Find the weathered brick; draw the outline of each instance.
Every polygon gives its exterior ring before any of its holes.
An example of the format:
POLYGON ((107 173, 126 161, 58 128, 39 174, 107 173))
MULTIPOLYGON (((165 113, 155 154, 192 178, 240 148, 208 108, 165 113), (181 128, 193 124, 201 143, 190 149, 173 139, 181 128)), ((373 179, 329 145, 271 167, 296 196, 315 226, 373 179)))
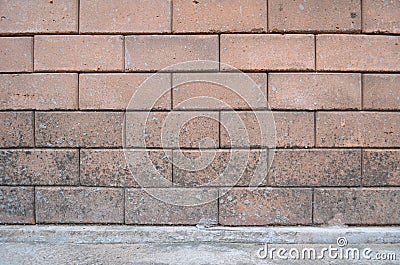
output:
POLYGON ((274 147, 310 147, 314 145, 314 115, 310 112, 254 112, 221 112, 221 147, 274 147))
POLYGON ((267 2, 260 0, 233 0, 214 1, 210 0, 196 1, 191 1, 179 0, 173 2, 173 31, 176 32, 263 32, 267 31, 267 2))
POLYGON ((362 181, 364 186, 400 186, 400 150, 363 150, 363 174, 362 181))
POLYGON ((37 223, 123 223, 123 207, 124 195, 122 189, 110 188, 71 187, 41 187, 36 189, 35 199, 36 219, 37 223))
POLYGON ((192 225, 205 222, 209 223, 216 224, 218 218, 217 193, 217 189, 192 189, 166 188, 164 189, 126 189, 125 212, 125 222, 128 224, 149 224, 153 225, 158 224, 185 224, 192 225), (181 201, 185 200, 187 204, 183 205, 170 204, 169 202, 181 201), (160 200, 158 198, 166 198, 168 202, 160 200), (187 201, 184 196, 188 197, 187 201))
POLYGON ((192 151, 184 150, 181 155, 178 151, 173 151, 174 168, 173 175, 174 184, 178 186, 190 187, 199 186, 257 186, 266 184, 266 172, 268 171, 267 150, 258 149, 260 150, 217 150, 214 157, 214 151, 205 150, 199 151, 192 151))
POLYGON ((49 1, 35 0, 26 1, 24 0, 2 0, 1 5, 1 21, 0 34, 14 33, 18 34, 25 33, 66 33, 77 32, 78 26, 78 0, 49 1))
POLYGON ((230 70, 232 66, 241 70, 310 70, 314 69, 314 35, 297 35, 295 34, 289 35, 247 34, 237 34, 227 35, 223 34, 220 39, 221 45, 221 70, 230 70))
POLYGON ((317 146, 326 147, 395 147, 400 145, 400 116, 398 113, 382 112, 318 112, 317 115, 316 122, 317 146))
POLYGON ((123 56, 123 36, 110 36, 104 35, 100 36, 78 35, 70 36, 66 35, 50 36, 52 35, 42 36, 35 36, 34 43, 34 65, 35 71, 114 71, 123 70, 124 61, 123 56))
POLYGON ((219 125, 218 112, 188 112, 175 111, 173 112, 128 112, 126 118, 126 126, 124 130, 126 133, 126 147, 160 147, 175 148, 179 147, 194 148, 203 147, 201 148, 219 147, 219 125))
POLYGON ((218 63, 199 62, 191 64, 181 64, 173 67, 173 65, 190 61, 207 60, 217 62, 219 61, 219 47, 217 35, 176 35, 172 36, 156 35, 149 36, 143 35, 138 35, 134 36, 129 36, 125 37, 125 68, 129 71, 153 71, 162 70, 167 67, 169 71, 185 71, 218 70, 218 63))
POLYGON ((363 105, 364 109, 400 110, 400 75, 396 74, 363 74, 363 105))
POLYGON ((172 164, 170 160, 172 156, 172 152, 157 151, 133 150, 123 149, 125 150, 98 150, 82 149, 81 154, 80 177, 82 185, 97 186, 144 187, 160 187, 171 186, 172 176, 172 164))
POLYGON ((236 109, 267 109, 267 87, 267 78, 266 74, 247 74, 247 76, 242 73, 181 73, 179 74, 173 74, 173 108, 176 109, 236 109))
POLYGON ((34 187, 0 187, 0 223, 13 224, 35 224, 34 213, 34 187))
POLYGON ((25 150, 4 150, 0 151, 0 168, 2 171, 0 178, 0 185, 75 185, 79 184, 79 176, 78 167, 79 159, 77 150, 50 150, 27 149, 25 150))
POLYGON ((90 0, 80 2, 80 32, 86 33, 109 32, 136 33, 157 33, 170 32, 171 22, 171 0, 115 0, 111 1, 105 0, 90 0))
POLYGON ((383 36, 361 35, 318 35, 316 41, 316 64, 317 70, 334 71, 381 71, 392 72, 400 70, 400 62, 397 56, 392 55, 400 53, 400 36, 383 36))
POLYGON ((115 147, 122 146, 122 133, 123 113, 119 112, 36 112, 36 145, 40 147, 115 147))
POLYGON ((269 104, 272 109, 304 109, 308 110, 325 109, 361 109, 361 74, 327 74, 303 73, 299 74, 293 73, 274 73, 269 75, 268 90, 269 104))
POLYGON ((256 188, 234 188, 229 190, 223 189, 220 190, 220 195, 224 194, 219 201, 219 223, 223 225, 270 225, 274 224, 295 225, 304 225, 312 223, 312 194, 311 189, 300 189, 256 188))
POLYGON ((359 32, 361 29, 361 1, 351 1, 347 0, 331 1, 311 0, 303 1, 268 0, 269 30, 272 32, 359 32))
POLYGON ((32 37, 0 37, 0 72, 33 72, 33 56, 32 54, 33 50, 33 41, 32 37))
POLYGON ((0 125, 1 129, 0 140, 0 147, 32 147, 34 144, 34 137, 33 112, 0 112, 0 125))
POLYGON ((77 74, 4 74, 0 76, 0 92, 5 95, 4 101, 0 101, 0 109, 37 109, 41 110, 54 109, 77 109, 78 105, 78 78, 77 74))
POLYGON ((362 26, 363 32, 371 32, 394 33, 400 33, 400 19, 399 21, 400 13, 400 2, 396 0, 386 1, 366 0, 362 0, 362 20, 363 24, 362 26))
POLYGON ((303 186, 307 187, 314 186, 359 186, 361 181, 361 150, 321 150, 315 149, 313 150, 276 150, 274 154, 272 164, 268 174, 268 183, 272 186, 303 186))
POLYGON ((154 109, 170 109, 171 98, 170 87, 170 74, 157 74, 157 76, 152 76, 148 74, 133 73, 127 74, 120 74, 114 73, 112 74, 81 74, 79 84, 80 87, 79 102, 80 109, 151 109, 145 107, 154 105, 154 109), (134 94, 140 91, 140 94, 134 94))
POLYGON ((398 207, 400 200, 400 194, 399 189, 390 189, 380 188, 368 189, 345 188, 341 189, 315 189, 314 214, 314 223, 319 224, 347 224, 356 225, 360 224, 365 225, 400 224, 400 211, 398 207))

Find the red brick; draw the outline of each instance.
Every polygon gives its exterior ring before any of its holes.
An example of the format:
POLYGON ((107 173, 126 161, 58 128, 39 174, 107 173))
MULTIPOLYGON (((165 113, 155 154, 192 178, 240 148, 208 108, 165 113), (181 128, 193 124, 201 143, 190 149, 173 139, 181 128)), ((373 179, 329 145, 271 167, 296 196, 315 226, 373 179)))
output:
POLYGON ((0 140, 0 147, 32 147, 34 144, 34 137, 33 112, 0 112, 0 125, 1 129, 0 140))
POLYGON ((233 34, 231 35, 221 35, 221 63, 229 65, 221 65, 221 70, 230 70, 232 66, 241 70, 310 70, 314 69, 314 35, 279 35, 257 34, 243 34, 237 35, 233 34))
POLYGON ((3 0, 1 4, 1 17, 2 15, 1 23, 0 34, 14 33, 18 34, 25 33, 64 33, 77 32, 78 26, 78 0, 49 1, 35 0, 26 1, 24 0, 3 0))
POLYGON ((33 72, 33 54, 32 56, 33 48, 33 41, 32 37, 0 37, 0 72, 33 72))
POLYGON ((317 70, 334 71, 383 71, 392 72, 400 70, 400 62, 397 56, 392 56, 400 52, 400 36, 382 36, 360 35, 318 35, 316 41, 316 57, 317 55, 316 62, 317 70))
POLYGON ((400 2, 395 0, 387 1, 363 0, 362 3, 362 12, 363 32, 371 32, 394 33, 400 33, 400 19, 399 21, 400 13, 400 2))
POLYGON ((34 43, 34 65, 35 71, 114 71, 123 70, 124 59, 123 58, 123 36, 108 36, 104 35, 100 36, 79 35, 71 36, 65 35, 49 36, 35 36, 34 43))
POLYGON ((219 223, 223 225, 274 225, 278 224, 291 225, 304 225, 312 223, 312 194, 311 189, 295 189, 249 188, 234 188, 229 190, 224 189, 220 190, 220 195, 224 194, 219 201, 219 223))
POLYGON ((0 223, 11 224, 35 224, 34 213, 34 188, 28 187, 0 187, 0 223))
POLYGON ((295 1, 273 0, 268 0, 269 20, 269 30, 273 32, 359 32, 361 29, 361 1, 351 1, 347 0, 331 1, 310 0, 306 1, 295 1))
POLYGON ((310 147, 314 145, 314 117, 313 113, 307 112, 240 112, 236 113, 232 112, 221 112, 221 146, 224 147, 270 147, 274 146, 279 147, 310 147), (247 140, 246 131, 249 135, 247 140))
POLYGON ((212 150, 192 151, 184 150, 181 155, 178 151, 174 151, 173 156, 174 167, 173 176, 174 183, 178 186, 190 187, 199 186, 250 186, 266 185, 266 172, 268 171, 267 156, 267 150, 258 150, 212 150))
POLYGON ((316 150, 276 150, 274 154, 272 164, 268 174, 269 185, 274 186, 303 186, 307 187, 314 186, 359 186, 361 178, 361 150, 316 150))
POLYGON ((365 109, 400 110, 400 75, 396 74, 363 74, 363 104, 365 109))
POLYGON ((0 91, 5 94, 5 100, 0 103, 0 109, 36 109, 40 110, 55 109, 77 109, 78 105, 78 78, 77 74, 4 74, 0 76, 0 91))
POLYGON ((290 73, 274 73, 269 75, 268 94, 270 107, 273 109, 304 109, 308 110, 325 109, 361 109, 361 74, 326 74, 302 73, 298 74, 290 73))
POLYGON ((398 113, 378 112, 318 112, 316 121, 317 146, 326 147, 395 147, 400 145, 400 116, 398 113))
POLYGON ((123 113, 117 112, 36 112, 36 145, 42 147, 115 147, 122 146, 122 131, 123 113))
POLYGON ((218 218, 217 193, 217 189, 187 189, 167 188, 165 189, 126 189, 125 212, 125 216, 126 224, 149 224, 153 225, 160 224, 183 224, 192 225, 205 222, 209 223, 216 224, 218 218), (187 206, 171 204, 156 198, 166 198, 171 202, 182 201, 187 201, 187 206), (189 200, 185 200, 185 196, 188 196, 189 200))
POLYGON ((201 148, 219 147, 219 125, 218 112, 185 112, 176 111, 172 112, 128 112, 126 118, 126 147, 160 147, 175 148, 179 147, 194 148, 203 147, 201 148))
POLYGON ((260 0, 235 0, 211 1, 213 0, 191 1, 179 0, 173 2, 173 31, 176 32, 265 32, 267 29, 267 2, 260 0))
POLYGON ((122 189, 108 188, 71 187, 41 187, 36 189, 35 198, 36 202, 35 206, 36 210, 36 221, 39 223, 123 223, 123 203, 124 197, 122 189))
POLYGON ((107 0, 90 0, 80 2, 80 32, 83 33, 111 32, 134 33, 157 33, 170 32, 171 22, 171 0, 135 0, 131 1, 127 0, 115 0, 111 1, 107 0))
POLYGON ((168 156, 163 151, 127 150, 112 150, 108 149, 104 150, 97 150, 83 149, 80 156, 81 158, 80 173, 82 185, 94 186, 141 187, 139 186, 154 187, 160 187, 171 186, 172 176, 172 163, 167 159, 172 157, 172 152, 168 152, 168 156), (156 181, 163 178, 168 181, 156 181), (152 161, 147 162, 148 158, 152 161))
POLYGON ((400 224, 400 211, 398 207, 400 200, 400 194, 399 189, 385 189, 381 188, 369 189, 358 189, 354 188, 344 189, 319 189, 315 190, 314 212, 314 222, 317 224, 335 224, 364 225, 381 225, 400 224))
POLYGON ((363 153, 363 176, 362 178, 364 186, 400 186, 400 150, 364 150, 363 153))
POLYGON ((173 65, 189 61, 207 60, 217 62, 219 61, 219 51, 218 36, 214 35, 176 35, 172 36, 154 35, 150 36, 142 35, 128 36, 125 39, 125 68, 129 71, 156 71, 169 67, 168 71, 185 71, 218 70, 218 63, 204 63, 198 62, 190 65, 184 64, 173 66, 173 65))
POLYGON ((152 106, 155 103, 154 109, 170 109, 171 96, 170 91, 170 74, 158 74, 152 77, 148 74, 133 73, 129 74, 115 74, 81 74, 79 83, 80 89, 79 101, 80 109, 146 109, 146 105, 152 106), (151 99, 156 98, 161 97, 158 101, 154 102, 151 99), (144 91, 140 95, 136 95, 137 91, 144 91))
POLYGON ((78 150, 51 150, 27 149, 25 150, 4 150, 0 151, 0 168, 3 172, 0 178, 0 185, 75 185, 79 184, 79 174, 78 170, 79 162, 78 150))
POLYGON ((173 74, 173 108, 176 109, 233 109, 266 109, 267 105, 266 90, 267 78, 266 74, 260 74, 226 73, 183 73, 179 74, 173 74))

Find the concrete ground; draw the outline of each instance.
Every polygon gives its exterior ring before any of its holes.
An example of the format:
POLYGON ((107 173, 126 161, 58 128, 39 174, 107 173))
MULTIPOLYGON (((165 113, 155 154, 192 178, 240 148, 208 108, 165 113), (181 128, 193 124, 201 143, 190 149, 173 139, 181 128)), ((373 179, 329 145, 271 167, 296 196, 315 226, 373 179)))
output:
POLYGON ((0 264, 188 264, 400 264, 400 227, 214 227, 172 226, 101 226, 79 225, 74 226, 54 225, 39 225, 35 226, 0 226, 0 264))

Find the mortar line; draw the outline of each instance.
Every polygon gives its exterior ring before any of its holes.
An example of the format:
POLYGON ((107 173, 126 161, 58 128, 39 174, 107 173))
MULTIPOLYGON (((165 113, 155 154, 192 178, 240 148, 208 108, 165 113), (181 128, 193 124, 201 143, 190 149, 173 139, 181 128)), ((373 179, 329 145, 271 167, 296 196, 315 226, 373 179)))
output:
POLYGON ((32 114, 32 118, 33 134, 33 145, 35 149, 36 147, 36 122, 35 120, 36 112, 37 111, 33 110, 32 114))
POLYGON ((316 74, 317 72, 317 43, 316 38, 317 40, 317 34, 314 34, 314 69, 316 74))
POLYGON ((269 22, 270 18, 269 13, 270 12, 269 7, 269 0, 266 0, 266 11, 267 9, 266 16, 266 24, 267 24, 266 28, 266 32, 269 33, 269 28, 270 20, 269 22))
POLYGON ((171 111, 174 110, 173 99, 173 73, 170 73, 170 95, 171 95, 170 99, 170 103, 171 107, 170 106, 171 111))
POLYGON ((360 187, 363 187, 363 174, 364 176, 363 167, 364 167, 363 164, 364 150, 365 149, 361 148, 360 161, 361 159, 360 164, 360 187))
POLYGON ((80 33, 80 0, 78 0, 77 5, 78 5, 77 9, 78 7, 77 14, 78 12, 77 23, 77 30, 79 35, 80 33))
POLYGON ((361 111, 365 110, 364 109, 364 80, 363 82, 364 78, 364 74, 363 73, 359 74, 361 75, 360 82, 360 86, 361 102, 361 111))
POLYGON ((218 33, 218 72, 221 72, 221 33, 218 33))
POLYGON ((33 186, 33 210, 34 220, 34 224, 37 224, 37 220, 36 207, 36 188, 37 187, 33 186))
POLYGON ((315 188, 313 188, 311 189, 312 193, 312 197, 311 206, 312 206, 311 211, 311 218, 312 224, 310 225, 314 225, 315 223, 314 216, 314 212, 315 202, 314 204, 315 196, 315 188))
POLYGON ((123 191, 123 224, 127 225, 126 224, 126 189, 124 186, 123 191))
POLYGON ((77 73, 77 79, 78 77, 77 82, 77 108, 79 112, 80 109, 80 73, 77 73))
POLYGON ((78 185, 80 186, 82 185, 81 180, 81 165, 80 167, 81 161, 81 149, 79 146, 78 151, 78 185))
POLYGON ((171 3, 170 6, 170 32, 173 33, 173 0, 171 0, 170 3, 171 3))

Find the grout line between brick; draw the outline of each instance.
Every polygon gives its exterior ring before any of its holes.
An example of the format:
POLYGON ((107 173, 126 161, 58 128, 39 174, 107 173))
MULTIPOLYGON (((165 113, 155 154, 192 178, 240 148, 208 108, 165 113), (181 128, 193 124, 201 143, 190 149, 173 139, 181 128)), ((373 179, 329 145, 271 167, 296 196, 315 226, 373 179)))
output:
POLYGON ((173 0, 171 0, 170 3, 171 3, 170 6, 170 31, 172 34, 173 30, 173 0))
POLYGON ((171 111, 174 110, 173 99, 173 73, 170 73, 170 107, 171 111))
POLYGON ((266 16, 266 25, 267 23, 266 28, 266 32, 269 33, 269 23, 270 25, 269 18, 270 20, 269 11, 270 13, 269 6, 269 2, 270 1, 266 0, 266 11, 267 9, 266 16))
POLYGON ((221 140, 221 111, 219 111, 218 114, 218 120, 219 118, 218 125, 218 147, 220 148, 222 147, 221 140))
POLYGON ((314 111, 314 148, 318 147, 317 146, 317 111, 314 111))
POLYGON ((79 146, 78 151, 78 185, 80 186, 82 185, 81 180, 81 165, 80 167, 81 163, 81 149, 79 146))
POLYGON ((314 210, 315 204, 314 199, 315 201, 315 194, 314 196, 315 190, 314 188, 311 189, 312 193, 311 208, 311 222, 313 226, 315 221, 314 218, 314 210))
POLYGON ((216 202, 217 200, 216 204, 217 202, 217 217, 216 215, 217 219, 216 222, 219 226, 220 224, 219 218, 220 214, 220 190, 221 189, 217 188, 217 197, 216 202))
POLYGON ((363 26, 363 2, 362 0, 358 0, 360 1, 360 29, 361 29, 360 33, 363 34, 363 29, 364 31, 363 26))
POLYGON ((365 149, 361 148, 360 161, 360 172, 361 170, 360 179, 360 187, 363 187, 363 174, 364 176, 363 170, 363 166, 364 168, 363 164, 364 150, 365 149))
POLYGON ((34 224, 37 224, 36 206, 36 188, 34 185, 33 190, 33 210, 34 224))
POLYGON ((36 114, 35 109, 32 113, 32 118, 33 134, 33 145, 35 149, 36 147, 36 123, 35 118, 36 114))
POLYGON ((314 34, 314 69, 317 74, 317 43, 316 38, 317 40, 317 34, 314 34))
POLYGON ((126 224, 126 188, 123 188, 123 224, 126 224))
POLYGON ((221 33, 219 33, 218 36, 218 71, 221 72, 221 33))
POLYGON ((77 76, 77 109, 79 112, 80 108, 80 73, 78 73, 77 76))
POLYGON ((80 33, 80 0, 76 0, 78 1, 77 3, 78 7, 76 8, 78 8, 77 13, 78 17, 77 18, 77 31, 79 35, 80 33))
POLYGON ((35 57, 34 52, 35 54, 35 47, 34 49, 35 43, 35 37, 33 34, 32 39, 32 73, 36 72, 35 71, 35 57))
POLYGON ((363 82, 364 78, 364 74, 361 73, 360 86, 361 102, 361 110, 364 110, 364 80, 363 82))

